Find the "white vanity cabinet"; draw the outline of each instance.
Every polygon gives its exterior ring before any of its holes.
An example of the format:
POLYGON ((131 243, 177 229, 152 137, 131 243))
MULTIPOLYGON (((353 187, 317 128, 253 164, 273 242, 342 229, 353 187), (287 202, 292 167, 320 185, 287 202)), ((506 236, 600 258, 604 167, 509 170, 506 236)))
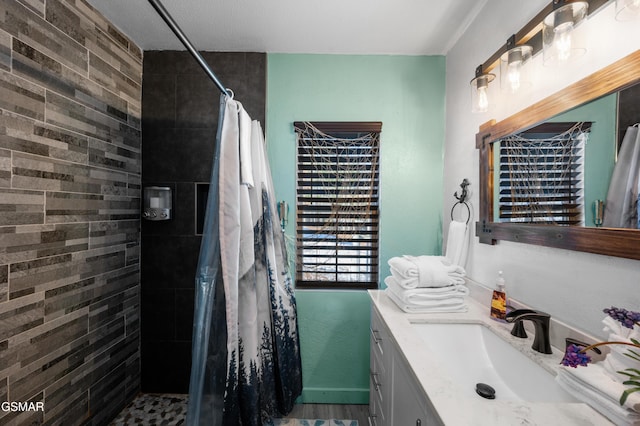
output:
POLYGON ((372 308, 371 322, 370 389, 369 422, 371 426, 438 426, 442 423, 416 379, 376 309, 372 308))

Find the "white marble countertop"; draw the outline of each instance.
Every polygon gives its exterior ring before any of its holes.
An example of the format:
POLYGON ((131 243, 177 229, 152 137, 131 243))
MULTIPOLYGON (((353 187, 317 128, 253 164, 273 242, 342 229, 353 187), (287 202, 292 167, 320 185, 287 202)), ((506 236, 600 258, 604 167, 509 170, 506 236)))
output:
POLYGON ((486 326, 555 376, 564 351, 554 348, 552 355, 539 354, 531 349, 533 339, 531 335, 526 339, 519 339, 509 335, 512 325, 500 323, 489 318, 489 307, 481 305, 471 298, 466 298, 470 309, 465 313, 443 313, 411 314, 405 313, 381 290, 369 290, 373 305, 377 308, 413 372, 441 418, 445 425, 490 425, 494 426, 533 425, 612 425, 609 421, 585 403, 552 403, 491 400, 465 396, 437 365, 438 361, 431 353, 431 348, 418 337, 410 323, 418 322, 457 323, 479 323, 486 326))

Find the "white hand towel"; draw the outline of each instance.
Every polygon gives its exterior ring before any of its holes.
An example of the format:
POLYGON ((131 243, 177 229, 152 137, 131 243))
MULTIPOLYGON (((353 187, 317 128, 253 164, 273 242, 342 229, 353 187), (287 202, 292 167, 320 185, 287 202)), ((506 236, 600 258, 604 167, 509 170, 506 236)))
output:
POLYGON ((417 305, 404 303, 395 293, 387 288, 384 293, 392 300, 393 300, 400 309, 407 313, 437 313, 435 312, 443 313, 466 312, 468 309, 468 305, 463 301, 439 301, 429 306, 419 306, 417 305))
POLYGON ((559 385, 582 401, 587 403, 617 425, 640 425, 640 415, 630 407, 638 407, 640 395, 636 394, 630 395, 625 406, 620 406, 618 401, 621 393, 625 390, 625 386, 610 379, 598 364, 591 364, 587 367, 561 367, 556 378, 559 385))
POLYGON ((466 262, 469 241, 468 240, 468 227, 466 223, 454 220, 452 220, 449 225, 447 239, 447 244, 445 248, 445 257, 454 265, 464 265, 466 262))
POLYGON ((418 272, 419 287, 438 286, 444 286, 451 285, 448 274, 445 269, 440 259, 430 256, 405 256, 410 262, 414 264, 418 272))

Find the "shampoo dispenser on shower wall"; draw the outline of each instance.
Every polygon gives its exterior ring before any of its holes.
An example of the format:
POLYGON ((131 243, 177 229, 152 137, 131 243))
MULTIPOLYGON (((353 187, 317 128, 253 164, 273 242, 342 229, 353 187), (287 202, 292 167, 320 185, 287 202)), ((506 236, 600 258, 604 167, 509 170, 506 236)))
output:
POLYGON ((143 218, 150 220, 155 220, 155 221, 171 219, 172 199, 171 188, 167 187, 151 186, 144 188, 144 197, 143 201, 144 203, 143 218))
POLYGON ((500 321, 505 321, 506 315, 506 302, 505 281, 503 277, 503 271, 498 271, 498 277, 496 281, 496 288, 493 292, 490 311, 490 316, 494 319, 500 321))

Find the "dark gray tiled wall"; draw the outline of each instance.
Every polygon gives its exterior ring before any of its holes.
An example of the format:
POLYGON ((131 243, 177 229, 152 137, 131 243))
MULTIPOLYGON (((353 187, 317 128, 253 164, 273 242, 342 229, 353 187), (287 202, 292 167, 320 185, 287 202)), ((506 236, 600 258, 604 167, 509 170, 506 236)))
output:
POLYGON ((140 389, 140 257, 141 117, 142 52, 83 0, 0 0, 0 401, 45 402, 44 411, 17 413, 0 411, 0 425, 43 424, 107 424, 140 389))
MULTIPOLYGON (((143 100, 143 186, 156 185, 169 186, 173 189, 174 217, 171 221, 142 221, 142 390, 149 392, 187 392, 191 362, 191 337, 193 324, 194 280, 201 238, 195 233, 195 182, 209 182, 216 137, 220 92, 188 52, 174 51, 145 51, 144 57, 143 100)), ((231 53, 203 52, 204 58, 225 86, 232 89, 251 117, 264 123, 266 83, 266 55, 259 53, 231 53)))

